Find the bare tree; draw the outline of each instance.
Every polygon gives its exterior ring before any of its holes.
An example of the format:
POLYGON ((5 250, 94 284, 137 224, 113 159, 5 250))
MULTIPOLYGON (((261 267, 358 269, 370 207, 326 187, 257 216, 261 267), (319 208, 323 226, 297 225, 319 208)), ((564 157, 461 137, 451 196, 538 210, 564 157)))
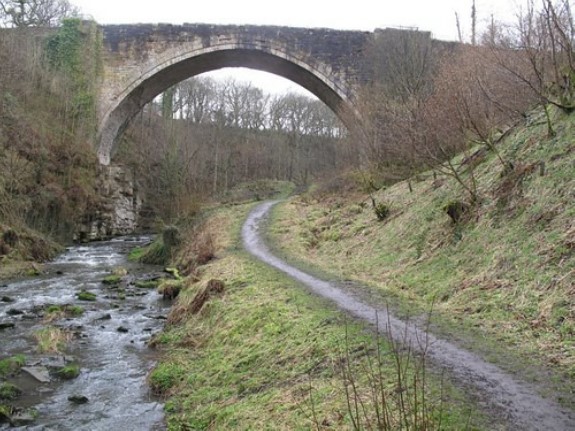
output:
POLYGON ((377 78, 363 89, 359 105, 364 127, 362 133, 355 137, 362 145, 364 163, 387 180, 393 181, 407 177, 417 163, 413 148, 421 143, 424 136, 421 118, 426 101, 433 92, 433 78, 440 54, 433 42, 429 33, 425 32, 391 29, 375 32, 373 41, 365 52, 370 66, 370 74, 377 78))
POLYGON ((276 95, 271 97, 252 85, 232 80, 218 81, 203 77, 193 77, 173 87, 164 98, 173 102, 163 103, 159 97, 154 104, 148 105, 128 129, 129 139, 116 157, 137 169, 142 179, 143 188, 153 199, 150 205, 152 212, 163 219, 172 221, 195 200, 226 190, 241 182, 262 179, 292 180, 302 185, 319 176, 339 173, 356 161, 357 154, 345 146, 343 126, 332 112, 321 102, 298 94, 276 95), (162 115, 162 104, 170 107, 167 121, 162 115))
POLYGON ((533 0, 530 0, 518 15, 516 24, 508 26, 507 37, 494 46, 493 52, 500 67, 523 83, 524 90, 532 93, 544 105, 554 105, 568 112, 575 110, 575 70, 574 51, 575 29, 573 23, 573 17, 569 0, 541 0, 541 7, 537 8, 533 0), (516 54, 511 54, 510 49, 514 50, 516 54))
POLYGON ((475 0, 473 0, 472 4, 471 15, 471 44, 475 46, 477 43, 477 13, 476 4, 475 0))
POLYGON ((52 27, 57 26, 61 23, 63 19, 80 16, 79 9, 71 4, 66 0, 0 0, 0 22, 3 26, 12 27, 52 27))

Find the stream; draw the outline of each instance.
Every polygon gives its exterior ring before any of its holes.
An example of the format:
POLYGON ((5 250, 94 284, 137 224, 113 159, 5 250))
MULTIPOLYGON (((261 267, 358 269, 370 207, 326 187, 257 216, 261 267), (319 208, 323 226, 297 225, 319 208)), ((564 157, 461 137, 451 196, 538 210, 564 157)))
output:
POLYGON ((8 402, 0 400, 0 404, 10 404, 18 409, 11 423, 3 423, 0 411, 0 429, 45 430, 165 430, 162 404, 150 394, 145 378, 154 363, 156 353, 146 346, 152 335, 161 330, 170 304, 154 289, 135 285, 135 280, 153 280, 163 276, 159 267, 128 262, 127 254, 133 247, 149 242, 149 238, 126 237, 109 241, 71 247, 56 260, 47 264, 39 277, 3 284, 0 280, 0 329, 0 360, 22 354, 25 358, 25 367, 4 379, 18 387, 23 392, 17 399, 8 402), (65 330, 71 337, 63 354, 40 353, 34 335, 49 326, 65 330), (122 267, 127 271, 119 284, 105 284, 101 281, 115 269, 122 267), (66 380, 57 371, 70 364, 79 364, 80 373, 76 378, 66 380), (87 291, 97 295, 93 301, 81 300, 76 295, 82 291, 87 291), (68 310, 53 321, 48 321, 49 309, 68 310), (81 306, 84 311, 81 316, 73 306, 81 306))

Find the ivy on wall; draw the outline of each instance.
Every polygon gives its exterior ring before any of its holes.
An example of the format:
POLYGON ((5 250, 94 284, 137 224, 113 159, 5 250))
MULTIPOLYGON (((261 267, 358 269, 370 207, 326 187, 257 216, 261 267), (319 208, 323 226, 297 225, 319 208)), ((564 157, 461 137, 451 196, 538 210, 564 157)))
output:
POLYGON ((86 120, 92 119, 95 127, 95 84, 101 68, 100 54, 101 50, 101 38, 96 23, 73 18, 64 20, 61 26, 55 34, 48 38, 45 49, 48 65, 66 81, 68 90, 72 92, 70 99, 72 116, 86 120))

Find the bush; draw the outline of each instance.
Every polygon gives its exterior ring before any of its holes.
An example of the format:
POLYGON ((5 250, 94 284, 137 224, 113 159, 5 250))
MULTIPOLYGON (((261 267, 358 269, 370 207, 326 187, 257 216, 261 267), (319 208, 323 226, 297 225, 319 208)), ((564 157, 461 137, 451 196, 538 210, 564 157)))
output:
POLYGON ((376 203, 375 199, 372 197, 371 199, 374 212, 376 216, 379 221, 383 221, 389 217, 391 211, 388 205, 382 202, 378 203, 376 203))
POLYGON ((464 214, 467 214, 470 208, 469 204, 458 200, 450 202, 444 206, 444 210, 451 219, 454 224, 458 224, 463 221, 464 214))

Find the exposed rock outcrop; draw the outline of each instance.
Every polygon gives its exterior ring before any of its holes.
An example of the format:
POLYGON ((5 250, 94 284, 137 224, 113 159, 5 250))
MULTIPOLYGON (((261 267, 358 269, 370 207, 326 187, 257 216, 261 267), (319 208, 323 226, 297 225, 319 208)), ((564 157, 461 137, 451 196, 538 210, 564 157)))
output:
POLYGON ((131 234, 138 229, 138 216, 142 203, 133 173, 129 168, 122 166, 100 166, 97 190, 102 199, 98 207, 85 216, 85 220, 79 227, 75 235, 75 241, 89 241, 106 239, 115 236, 131 234))

